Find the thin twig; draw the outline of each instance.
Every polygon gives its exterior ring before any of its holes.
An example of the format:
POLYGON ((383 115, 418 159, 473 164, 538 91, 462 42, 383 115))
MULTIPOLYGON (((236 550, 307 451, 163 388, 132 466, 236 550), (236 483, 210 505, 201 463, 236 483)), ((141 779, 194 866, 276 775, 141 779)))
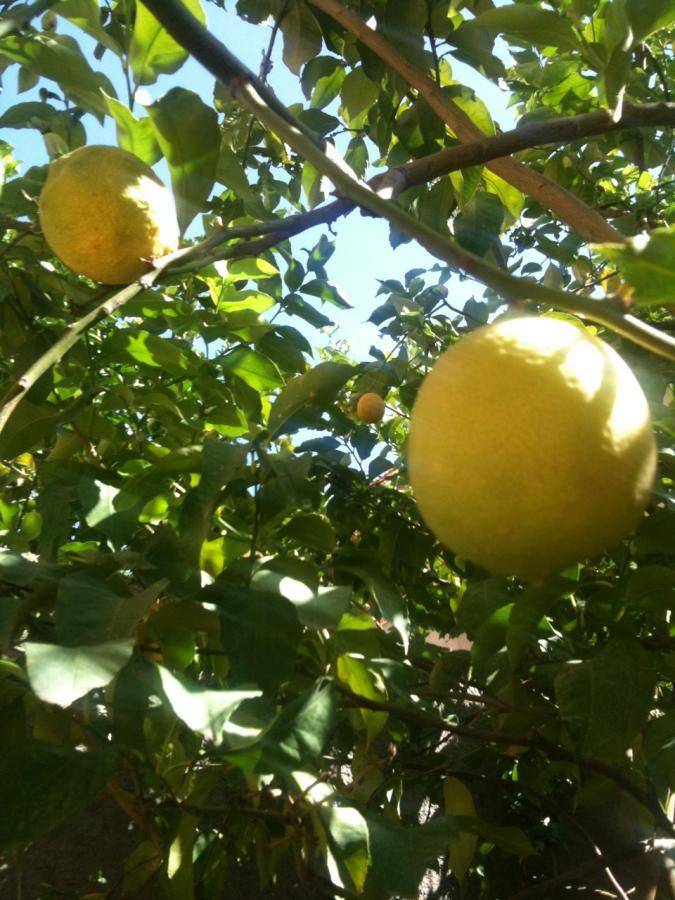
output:
MULTIPOLYGON (((266 84, 271 67, 271 59, 274 47, 281 23, 286 15, 290 4, 290 0, 284 0, 284 3, 274 23, 268 44, 263 54, 259 70, 259 77, 262 83, 266 84)), ((246 169, 254 125, 255 123, 255 116, 251 117, 242 156, 242 167, 246 169)))
MULTIPOLYGON (((523 890, 511 895, 510 900, 524 900, 542 895, 552 897, 551 889, 564 886, 570 882, 575 882, 587 875, 599 866, 600 861, 596 856, 591 859, 548 879, 534 884, 523 890)), ((654 848, 641 844, 638 848, 628 848, 613 854, 610 860, 611 864, 625 861, 633 857, 646 855, 655 852, 654 848)))

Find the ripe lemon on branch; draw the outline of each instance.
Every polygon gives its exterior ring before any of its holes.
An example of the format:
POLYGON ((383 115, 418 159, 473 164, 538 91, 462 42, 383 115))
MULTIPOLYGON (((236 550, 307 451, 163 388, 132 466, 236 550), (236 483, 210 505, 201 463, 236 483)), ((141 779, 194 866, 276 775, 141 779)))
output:
POLYGON ((647 399, 632 372, 612 348, 579 326, 556 318, 519 317, 501 320, 469 334, 440 357, 421 386, 413 409, 408 446, 410 481, 423 518, 442 543, 457 554, 496 573, 511 574, 535 581, 612 548, 635 527, 645 508, 655 476, 656 452, 647 399))
POLYGON ((118 148, 93 145, 80 148, 52 162, 39 204, 40 220, 45 239, 55 254, 70 268, 99 282, 117 284, 132 282, 151 268, 151 261, 175 250, 178 246, 179 232, 172 195, 148 166, 133 154, 118 148))

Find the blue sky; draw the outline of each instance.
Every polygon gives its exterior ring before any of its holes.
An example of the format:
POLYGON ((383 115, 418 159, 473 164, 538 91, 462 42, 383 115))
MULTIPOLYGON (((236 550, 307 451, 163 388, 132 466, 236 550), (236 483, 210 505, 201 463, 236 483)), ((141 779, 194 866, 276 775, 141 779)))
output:
MULTIPOLYGON (((314 346, 346 339, 352 358, 366 360, 371 344, 381 344, 377 329, 366 322, 371 312, 382 300, 376 296, 378 279, 401 278, 408 270, 433 264, 432 258, 416 244, 407 244, 393 250, 389 244, 388 227, 384 222, 354 213, 336 224, 336 252, 327 265, 329 277, 339 286, 354 308, 343 312, 331 306, 324 310, 340 327, 333 336, 321 335, 313 328, 307 336, 314 346)), ((232 12, 218 9, 208 3, 208 27, 241 59, 256 72, 270 36, 270 28, 264 25, 254 26, 244 22, 232 12)), ((513 127, 514 113, 507 108, 508 93, 497 88, 469 67, 450 59, 454 78, 472 87, 489 108, 494 119, 503 128, 513 127)), ((214 81, 195 61, 189 60, 175 75, 162 77, 147 89, 153 101, 158 98, 177 83, 196 92, 208 102, 213 93, 214 81)), ((42 138, 37 131, 0 129, 0 136, 14 147, 23 172, 30 166, 47 162, 47 155, 42 138)), ((297 78, 286 68, 281 58, 282 42, 280 34, 273 55, 273 68, 268 80, 283 102, 289 104, 303 100, 297 78)), ((78 31, 76 35, 92 65, 97 66, 111 79, 121 99, 127 96, 118 59, 108 51, 98 64, 92 57, 93 43, 78 31)), ((37 88, 18 96, 16 83, 18 67, 14 67, 3 75, 4 92, 1 99, 0 111, 18 102, 37 98, 37 88)), ((110 118, 102 128, 90 115, 84 119, 88 143, 116 144, 115 131, 110 118)), ((451 303, 461 306, 475 292, 470 283, 454 278, 448 284, 451 303)), ((294 239, 293 246, 300 260, 304 258, 300 248, 313 246, 322 231, 316 228, 294 239)), ((58 31, 76 33, 59 20, 58 31)), ((303 330, 301 321, 294 317, 292 323, 303 330)), ((166 173, 160 165, 157 170, 166 180, 166 173)), ((135 111, 138 116, 142 110, 137 106, 135 111)))

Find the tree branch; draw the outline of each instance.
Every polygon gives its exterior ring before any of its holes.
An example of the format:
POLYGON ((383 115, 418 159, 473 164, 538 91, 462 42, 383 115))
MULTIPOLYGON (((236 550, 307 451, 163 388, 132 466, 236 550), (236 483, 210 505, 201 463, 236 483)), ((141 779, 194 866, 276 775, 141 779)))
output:
POLYGON ((433 255, 490 287, 510 301, 528 299, 543 304, 554 306, 586 317, 661 355, 675 359, 675 340, 634 317, 626 315, 619 305, 571 295, 528 280, 514 277, 460 247, 455 242, 416 219, 401 207, 385 199, 355 175, 330 143, 320 146, 302 130, 289 121, 292 117, 288 111, 282 116, 269 106, 257 89, 255 77, 177 0, 142 0, 173 38, 213 74, 228 85, 233 96, 254 113, 260 121, 331 180, 342 196, 370 212, 387 220, 406 235, 416 240, 433 255))
POLYGON ((424 711, 400 706, 389 702, 372 700, 356 694, 338 683, 337 688, 351 706, 390 713, 401 719, 414 722, 426 728, 444 731, 459 736, 484 742, 501 744, 513 747, 524 747, 544 752, 548 757, 565 761, 596 771, 610 779, 633 797, 652 814, 656 823, 668 834, 675 835, 675 827, 665 814, 657 800, 641 789, 621 770, 601 760, 593 758, 580 757, 572 751, 549 742, 536 733, 521 735, 475 728, 451 723, 438 716, 424 711))
POLYGON ((504 133, 451 147, 401 166, 390 171, 400 172, 404 179, 406 187, 422 184, 453 171, 495 160, 526 149, 553 144, 562 144, 627 128, 654 127, 675 127, 675 103, 660 102, 639 105, 625 104, 619 121, 613 121, 608 110, 599 110, 575 116, 555 118, 531 123, 504 133))
MULTIPOLYGON (((512 895, 510 900, 524 900, 543 895, 550 897, 552 888, 565 886, 586 876, 603 864, 603 860, 596 856, 584 862, 548 879, 533 884, 529 887, 512 895)), ((654 848, 642 844, 637 847, 628 847, 611 855, 609 860, 610 864, 621 863, 633 858, 656 852, 654 848)))
MULTIPOLYGON (((42 375, 58 362, 92 325, 115 312, 141 291, 152 285, 165 273, 179 274, 202 268, 215 260, 259 254, 279 242, 314 225, 330 222, 357 206, 385 219, 422 245, 433 255, 495 290, 509 301, 526 299, 572 312, 611 329, 633 342, 666 358, 675 359, 675 339, 625 312, 621 306, 607 301, 602 302, 556 290, 529 280, 517 278, 463 249, 448 237, 436 232, 387 199, 394 190, 385 183, 389 176, 378 176, 370 185, 358 179, 330 145, 319 146, 315 135, 296 125, 293 116, 282 106, 283 115, 274 110, 281 105, 275 97, 273 110, 254 86, 259 80, 195 19, 183 4, 174 0, 144 0, 145 4, 171 34, 199 61, 230 87, 231 92, 267 126, 330 178, 344 197, 324 207, 281 220, 222 230, 199 244, 180 250, 158 262, 155 268, 139 281, 128 286, 101 303, 68 328, 52 347, 29 368, 0 401, 0 434, 18 405, 42 375), (214 252, 217 247, 228 240, 266 232, 262 237, 214 252), (381 188, 374 190, 379 180, 381 188)), ((655 117, 657 113, 651 109, 647 115, 655 117)), ((272 92, 263 85, 265 95, 272 92)))
MULTIPOLYGON (((436 113, 464 143, 481 139, 483 134, 464 111, 459 108, 428 75, 412 66, 389 42, 383 35, 372 28, 357 15, 343 6, 338 0, 309 0, 310 3, 331 17, 382 59, 419 93, 436 113)), ((613 228, 600 214, 562 187, 534 170, 513 159, 505 158, 489 163, 490 170, 553 212, 563 221, 588 241, 597 242, 624 242, 624 236, 613 228)))
POLYGON ((13 412, 22 400, 43 374, 59 361, 90 327, 100 320, 111 315, 139 293, 152 285, 172 261, 186 257, 194 248, 189 247, 168 256, 159 261, 153 270, 138 281, 131 284, 99 303, 88 313, 67 327, 62 335, 42 356, 38 358, 10 389, 0 403, 0 435, 13 412))
MULTIPOLYGON (((562 117, 534 123, 494 136, 486 137, 470 143, 457 145, 398 166, 376 175, 367 182, 369 186, 387 199, 393 199, 409 187, 420 185, 458 170, 487 162, 508 154, 535 147, 569 142, 631 127, 675 127, 675 103, 661 103, 635 105, 625 104, 622 116, 618 121, 612 120, 608 111, 600 110, 571 117, 562 117)), ((279 233, 281 240, 320 224, 328 224, 356 209, 356 204, 343 199, 324 206, 279 220, 235 227, 214 235, 201 245, 205 253, 225 240, 279 233)))
POLYGON ((33 233, 39 233, 39 228, 34 222, 26 222, 6 216, 0 215, 0 228, 8 230, 13 230, 18 232, 33 233))
POLYGON ((34 4, 20 8, 17 12, 8 14, 0 19, 0 39, 1 39, 21 29, 33 18, 43 13, 56 4, 57 0, 38 0, 34 4))

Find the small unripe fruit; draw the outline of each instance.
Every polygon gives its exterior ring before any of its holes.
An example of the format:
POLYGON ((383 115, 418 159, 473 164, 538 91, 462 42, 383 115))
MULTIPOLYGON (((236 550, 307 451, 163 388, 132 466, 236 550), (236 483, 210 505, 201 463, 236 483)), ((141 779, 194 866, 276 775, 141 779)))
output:
POLYGON ((364 394, 359 398, 356 409, 357 418, 362 422, 368 424, 376 423, 382 420, 385 409, 385 403, 382 397, 374 392, 364 394))

